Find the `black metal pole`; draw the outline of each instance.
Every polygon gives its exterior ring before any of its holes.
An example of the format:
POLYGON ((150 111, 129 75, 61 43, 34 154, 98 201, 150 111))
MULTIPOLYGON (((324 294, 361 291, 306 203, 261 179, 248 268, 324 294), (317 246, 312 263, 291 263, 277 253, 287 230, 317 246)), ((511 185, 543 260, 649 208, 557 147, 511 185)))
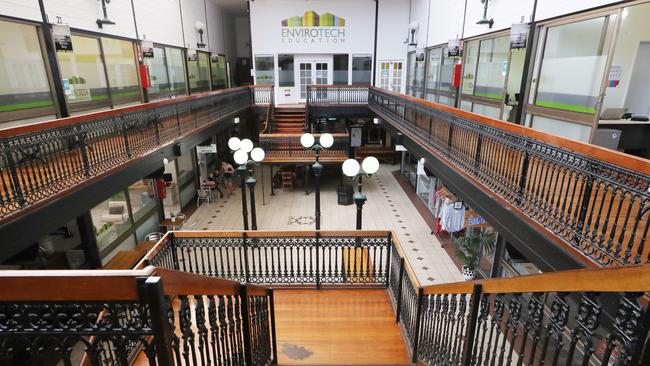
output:
POLYGON ((362 212, 363 206, 367 200, 366 195, 362 193, 362 175, 358 175, 358 193, 354 195, 354 201, 357 207, 356 230, 362 230, 362 212))
POLYGON ((44 4, 44 0, 39 0, 39 4, 42 20, 41 26, 43 34, 43 39, 45 46, 47 58, 50 68, 52 79, 52 86, 54 90, 54 94, 59 112, 61 118, 69 117, 69 112, 65 96, 62 78, 56 53, 52 32, 52 28, 48 20, 44 4))
POLYGON ((321 220, 320 199, 320 179, 322 171, 323 166, 319 163, 317 158, 316 164, 315 162, 312 167, 315 177, 315 220, 316 230, 320 230, 321 228, 320 224, 321 220))
POLYGON ((101 258, 97 243, 95 230, 94 232, 92 218, 89 210, 80 215, 76 219, 83 250, 85 255, 86 266, 92 269, 101 268, 101 258))
POLYGON ((240 166, 238 169, 238 173, 240 176, 240 180, 242 199, 242 206, 243 222, 244 230, 249 230, 247 206, 246 197, 245 174, 247 170, 245 166, 240 166))
POLYGON ((251 229, 253 230, 257 230, 256 210, 255 206, 255 202, 254 189, 256 184, 256 180, 251 176, 247 179, 246 184, 248 186, 250 195, 251 215, 251 229))

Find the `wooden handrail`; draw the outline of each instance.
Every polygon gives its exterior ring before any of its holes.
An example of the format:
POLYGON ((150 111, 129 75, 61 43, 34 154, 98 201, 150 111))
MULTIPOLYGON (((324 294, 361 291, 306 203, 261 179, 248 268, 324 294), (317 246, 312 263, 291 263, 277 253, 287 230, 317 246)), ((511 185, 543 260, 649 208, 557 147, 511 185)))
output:
MULTIPOLYGON (((270 139, 291 138, 295 138, 299 139, 304 133, 298 133, 294 134, 288 133, 274 133, 270 134, 260 133, 260 139, 270 139)), ((344 138, 349 136, 349 133, 330 133, 335 138, 344 138)), ((313 136, 316 137, 320 137, 324 133, 314 133, 313 136)))
POLYGON ((438 294, 471 293, 474 285, 478 284, 482 286, 482 292, 490 294, 505 293, 565 292, 650 292, 650 264, 608 268, 586 269, 572 270, 514 277, 459 282, 437 285, 425 286, 423 290, 425 295, 438 294))
POLYGON ((493 127, 516 134, 523 137, 527 137, 533 139, 558 147, 573 151, 598 160, 606 162, 638 172, 643 174, 650 175, 650 160, 594 145, 563 137, 543 132, 527 127, 494 119, 441 104, 375 87, 370 87, 370 89, 382 94, 386 94, 427 107, 437 109, 493 127))
MULTIPOLYGON (((190 238, 213 237, 242 237, 244 232, 246 232, 249 238, 276 237, 283 237, 287 236, 292 237, 314 237, 317 231, 293 230, 285 230, 281 231, 275 230, 258 230, 254 231, 176 231, 172 232, 174 238, 190 238)), ((324 231, 319 231, 321 237, 335 237, 339 236, 360 237, 368 237, 379 236, 384 237, 390 234, 390 232, 385 230, 363 231, 357 231, 353 230, 347 231, 340 231, 326 230, 324 231)))
POLYGON ((153 102, 145 103, 129 106, 115 108, 110 110, 95 112, 69 117, 56 119, 25 125, 0 129, 0 138, 6 138, 51 129, 59 128, 85 122, 117 116, 127 113, 150 109, 163 106, 185 102, 222 94, 228 94, 240 90, 247 90, 249 87, 235 87, 237 88, 223 89, 218 91, 201 93, 153 102))
POLYGON ((186 272, 162 268, 156 268, 155 275, 160 276, 162 280, 163 286, 164 294, 168 296, 191 295, 239 295, 240 283, 235 281, 227 280, 186 272))
POLYGON ((405 252, 402 247, 397 236, 394 232, 390 232, 393 245, 396 249, 398 253, 404 260, 404 266, 406 273, 410 280, 413 286, 416 290, 420 288, 421 285, 418 279, 415 271, 412 267, 410 263, 406 258, 405 252))
POLYGON ((155 267, 148 267, 140 270, 24 270, 0 271, 0 301, 6 302, 19 301, 101 301, 109 299, 119 301, 135 301, 139 299, 135 278, 149 276, 154 273, 155 267))
POLYGON ((309 84, 311 85, 307 85, 307 87, 312 88, 319 88, 317 87, 326 88, 368 88, 371 86, 368 84, 355 84, 349 85, 345 84, 339 85, 326 84, 328 85, 322 84, 309 84))
POLYGON ((154 246, 152 249, 148 251, 145 255, 134 267, 134 269, 140 269, 146 267, 146 263, 156 256, 155 255, 169 242, 173 232, 167 232, 154 246))

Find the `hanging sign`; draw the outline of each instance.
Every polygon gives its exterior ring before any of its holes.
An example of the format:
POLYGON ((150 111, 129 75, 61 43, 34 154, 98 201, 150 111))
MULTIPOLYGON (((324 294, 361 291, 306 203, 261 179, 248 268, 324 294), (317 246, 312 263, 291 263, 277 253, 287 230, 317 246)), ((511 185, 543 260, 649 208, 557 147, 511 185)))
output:
POLYGON ((216 144, 210 144, 212 145, 202 146, 196 146, 196 150, 197 154, 200 154, 217 153, 217 148, 216 144))
POLYGON ((153 58, 154 56, 154 46, 152 41, 143 41, 145 40, 141 41, 142 56, 145 58, 153 58))
POLYGON ((187 52, 187 57, 188 61, 197 61, 197 50, 195 49, 188 49, 187 52))
POLYGON ((511 25, 510 40, 510 49, 521 49, 526 47, 527 36, 528 28, 528 24, 524 23, 516 23, 511 25))
POLYGON ((488 227, 490 226, 485 219, 485 218, 478 214, 476 211, 472 210, 467 210, 465 213, 465 226, 468 227, 488 227))
POLYGON ((609 72, 608 77, 608 87, 611 88, 615 88, 619 86, 623 69, 623 67, 619 65, 612 65, 609 72))
POLYGON ((52 29, 55 46, 55 50, 58 52, 72 52, 73 50, 70 28, 67 24, 52 24, 52 29))
POLYGON ((452 39, 448 41, 448 57, 456 57, 460 56, 460 40, 458 39, 452 39))

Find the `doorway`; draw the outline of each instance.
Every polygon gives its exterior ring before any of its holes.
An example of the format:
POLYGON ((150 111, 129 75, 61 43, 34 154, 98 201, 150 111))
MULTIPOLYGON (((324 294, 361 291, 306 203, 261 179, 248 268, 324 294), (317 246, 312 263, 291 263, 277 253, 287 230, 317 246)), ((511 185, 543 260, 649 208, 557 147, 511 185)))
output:
POLYGON ((306 102, 307 98, 307 85, 326 85, 331 84, 332 72, 332 56, 315 58, 302 58, 297 56, 297 66, 296 70, 298 74, 296 78, 298 82, 299 92, 299 101, 302 103, 306 102))

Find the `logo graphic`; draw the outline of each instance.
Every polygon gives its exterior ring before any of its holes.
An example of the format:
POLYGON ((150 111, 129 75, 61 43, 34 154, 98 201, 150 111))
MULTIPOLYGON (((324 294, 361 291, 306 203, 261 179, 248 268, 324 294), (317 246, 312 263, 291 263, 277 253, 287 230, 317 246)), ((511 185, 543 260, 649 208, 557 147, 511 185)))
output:
POLYGON ((296 16, 282 20, 282 26, 285 27, 345 27, 345 19, 334 15, 330 13, 325 13, 319 16, 316 12, 310 10, 305 12, 303 16, 296 16))
POLYGON ((346 30, 346 22, 344 18, 328 13, 320 15, 312 10, 305 12, 303 16, 296 16, 285 19, 281 21, 281 38, 283 43, 294 44, 337 44, 345 42, 346 30))

